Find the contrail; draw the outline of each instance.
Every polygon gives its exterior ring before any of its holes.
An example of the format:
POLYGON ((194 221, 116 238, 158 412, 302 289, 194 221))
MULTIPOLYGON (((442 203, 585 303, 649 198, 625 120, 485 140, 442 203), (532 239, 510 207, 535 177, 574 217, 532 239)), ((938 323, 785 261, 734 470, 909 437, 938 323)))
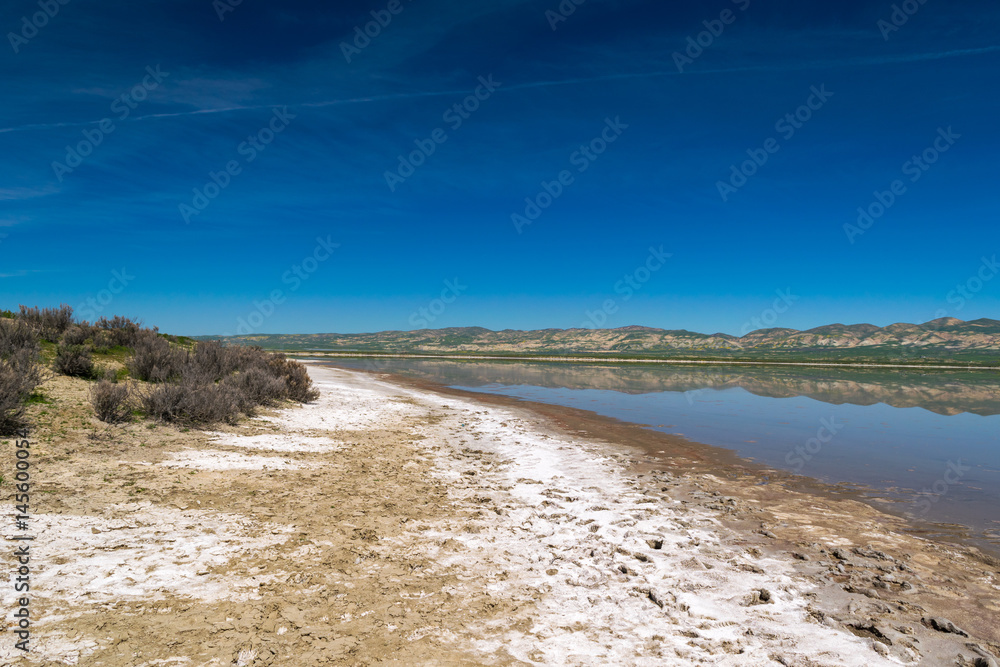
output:
MULTIPOLYGON (((977 48, 927 53, 864 57, 843 60, 806 62, 801 64, 744 66, 728 68, 698 69, 694 67, 689 73, 681 73, 675 69, 613 74, 597 76, 527 82, 511 84, 498 89, 498 94, 509 91, 630 79, 736 73, 755 71, 779 71, 811 69, 817 67, 850 67, 866 65, 881 65, 924 61, 1000 52, 1000 45, 977 48)), ((449 89, 436 91, 421 91, 289 104, 277 103, 254 105, 246 105, 150 114, 129 117, 126 121, 138 121, 191 116, 220 114, 243 111, 268 110, 278 106, 289 106, 299 108, 319 108, 360 104, 407 99, 461 95, 467 93, 468 89, 449 89)), ((31 124, 0 128, 0 134, 24 131, 79 127, 84 127, 100 123, 103 119, 87 121, 31 124)))

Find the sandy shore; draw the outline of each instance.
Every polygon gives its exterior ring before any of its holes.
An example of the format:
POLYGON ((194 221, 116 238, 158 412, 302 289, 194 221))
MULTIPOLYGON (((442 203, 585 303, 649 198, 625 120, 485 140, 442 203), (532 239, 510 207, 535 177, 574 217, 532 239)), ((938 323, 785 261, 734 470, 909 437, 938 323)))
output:
MULTIPOLYGON (((312 366, 321 397, 315 404, 275 412, 238 427, 207 433, 136 424, 97 443, 81 439, 84 426, 71 425, 46 441, 46 426, 37 433, 32 555, 32 653, 16 651, 11 620, 0 634, 0 663, 108 665, 519 664, 576 665, 992 665, 1000 653, 1000 570, 996 561, 971 549, 933 543, 908 534, 901 522, 856 502, 818 497, 759 483, 754 475, 724 477, 686 459, 654 460, 603 432, 561 428, 557 421, 524 408, 380 380, 366 374, 312 366)), ((62 378, 52 392, 68 406, 81 398, 83 385, 62 378)), ((5 585, 0 596, 4 610, 14 609, 13 586, 5 585)), ((2 461, 13 461, 13 446, 5 443, 2 461)), ((3 566, 14 568, 8 547, 3 566)))

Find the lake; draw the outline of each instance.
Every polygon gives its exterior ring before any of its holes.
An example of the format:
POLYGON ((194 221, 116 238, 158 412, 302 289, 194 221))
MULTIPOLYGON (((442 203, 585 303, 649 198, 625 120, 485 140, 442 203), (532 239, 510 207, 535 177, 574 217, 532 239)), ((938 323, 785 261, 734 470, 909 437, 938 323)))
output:
POLYGON ((975 542, 1000 549, 1000 371, 971 371, 754 366, 706 366, 637 364, 504 362, 403 359, 338 359, 334 365, 404 375, 462 389, 581 409, 730 450, 747 459, 837 485, 848 485, 881 507, 919 520, 970 527, 975 542))

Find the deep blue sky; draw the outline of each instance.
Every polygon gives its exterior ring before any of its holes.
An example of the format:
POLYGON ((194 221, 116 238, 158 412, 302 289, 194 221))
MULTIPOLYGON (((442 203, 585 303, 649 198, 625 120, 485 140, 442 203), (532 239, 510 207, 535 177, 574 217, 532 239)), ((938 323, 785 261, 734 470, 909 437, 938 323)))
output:
POLYGON ((347 63, 342 44, 389 2, 244 1, 220 18, 212 0, 71 1, 35 33, 21 19, 40 11, 37 1, 7 0, 0 14, 0 63, 5 101, 0 116, 0 307, 109 301, 99 314, 131 314, 174 334, 234 333, 241 317, 261 332, 347 332, 473 325, 500 328, 578 327, 609 298, 616 301, 606 326, 640 325, 737 333, 772 305, 780 288, 798 297, 786 312, 761 324, 805 328, 830 323, 925 321, 942 314, 963 318, 1000 317, 1000 278, 975 282, 983 260, 999 252, 1000 10, 996 3, 929 0, 886 40, 877 22, 892 19, 892 2, 587 0, 553 30, 545 12, 559 8, 558 0, 400 0, 402 11, 347 63), (448 137, 415 173, 390 191, 384 173, 439 127, 448 137), (510 218, 564 169, 575 179, 538 219, 518 232, 510 218), (716 184, 772 137, 781 148, 724 202, 716 184), (241 170, 204 210, 186 222, 178 208, 231 160, 241 170), (853 244, 844 228, 897 178, 907 189, 853 244), (961 136, 914 183, 902 166, 948 128, 961 136), (680 73, 674 57, 727 8, 733 21, 680 73), (442 114, 491 76, 501 85, 455 130, 442 114), (615 285, 661 246, 672 255, 631 298, 615 285), (789 139, 774 124, 809 100, 813 85, 833 93, 789 139), (243 141, 262 130, 284 106, 294 118, 252 162, 243 141), (629 126, 593 163, 572 154, 600 135, 609 117, 629 126), (314 253, 319 237, 341 245, 298 286, 289 271, 314 253), (102 141, 71 173, 53 167, 86 133, 102 141), (434 301, 456 277, 463 289, 443 310, 434 301), (249 317, 275 289, 285 299, 265 316, 249 317), (144 81, 152 88, 138 90, 134 110, 115 100, 144 81), (967 299, 952 292, 973 279, 967 299), (128 285, 112 281, 124 268, 128 285), (433 307, 433 321, 418 314, 433 307))

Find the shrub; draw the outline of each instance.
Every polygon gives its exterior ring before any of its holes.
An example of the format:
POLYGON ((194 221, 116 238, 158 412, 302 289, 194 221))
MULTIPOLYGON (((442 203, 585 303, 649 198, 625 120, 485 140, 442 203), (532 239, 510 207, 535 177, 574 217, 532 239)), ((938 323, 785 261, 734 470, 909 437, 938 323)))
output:
POLYGON ((95 352, 105 354, 109 352, 113 346, 114 342, 111 335, 107 330, 95 329, 92 335, 93 347, 95 352))
POLYGON ((94 375, 94 364, 89 347, 82 345, 67 345, 59 344, 54 364, 56 371, 67 376, 88 378, 94 375))
POLYGON ((232 424, 236 423, 241 415, 244 400, 239 391, 235 388, 225 384, 207 384, 205 385, 195 385, 190 392, 191 407, 188 412, 193 421, 205 423, 226 422, 232 424))
POLYGON ((115 316, 110 319, 102 317, 94 323, 94 328, 105 332, 110 343, 107 347, 119 346, 124 347, 135 347, 140 338, 150 332, 155 333, 156 329, 143 329, 141 322, 121 316, 115 316))
POLYGON ((162 421, 172 422, 180 419, 183 413, 182 405, 184 398, 185 389, 178 384, 171 384, 167 383, 154 387, 141 397, 141 407, 148 417, 162 421))
POLYGON ((298 402, 307 403, 315 401, 319 396, 319 391, 313 388, 311 379, 308 374, 306 367, 300 363, 286 358, 281 354, 272 354, 269 365, 273 374, 283 379, 286 385, 286 398, 298 402))
POLYGON ((83 345, 87 340, 91 338, 91 334, 90 327, 85 324, 83 325, 73 325, 64 332, 60 341, 61 344, 70 346, 83 345))
POLYGON ((287 387, 285 381, 261 368, 253 367, 243 371, 227 377, 225 383, 237 390, 243 400, 244 412, 250 414, 256 406, 271 406, 287 396, 287 387))
POLYGON ((130 387, 126 384, 117 384, 107 379, 103 379, 91 387, 90 394, 90 401, 98 419, 109 424, 119 424, 131 421, 133 406, 133 394, 130 387))
POLYGON ((37 354, 33 349, 24 348, 0 358, 0 434, 11 435, 23 426, 24 404, 42 381, 41 369, 37 362, 37 354))
POLYGON ((58 308, 50 308, 40 309, 36 307, 31 308, 21 305, 18 318, 30 326, 41 339, 52 342, 57 342, 62 334, 73 324, 73 309, 64 303, 58 308))
POLYGON ((214 380, 218 381, 235 373, 253 368, 266 366, 267 354, 260 347, 225 346, 217 341, 204 341, 198 343, 192 356, 192 362, 197 371, 214 380))
POLYGON ((128 368, 132 376, 140 380, 158 383, 166 381, 181 375, 188 363, 188 356, 185 351, 172 347, 169 342, 150 331, 146 331, 141 334, 135 343, 133 354, 128 363, 128 368))
POLYGON ((37 355, 39 349, 37 337, 30 325, 20 320, 0 319, 0 358, 6 358, 22 350, 29 350, 33 355, 37 355))
POLYGON ((165 383, 155 387, 142 398, 142 406, 145 413, 152 418, 168 422, 212 424, 219 422, 235 423, 242 412, 239 392, 233 387, 223 384, 200 383, 187 379, 171 383, 165 383))

